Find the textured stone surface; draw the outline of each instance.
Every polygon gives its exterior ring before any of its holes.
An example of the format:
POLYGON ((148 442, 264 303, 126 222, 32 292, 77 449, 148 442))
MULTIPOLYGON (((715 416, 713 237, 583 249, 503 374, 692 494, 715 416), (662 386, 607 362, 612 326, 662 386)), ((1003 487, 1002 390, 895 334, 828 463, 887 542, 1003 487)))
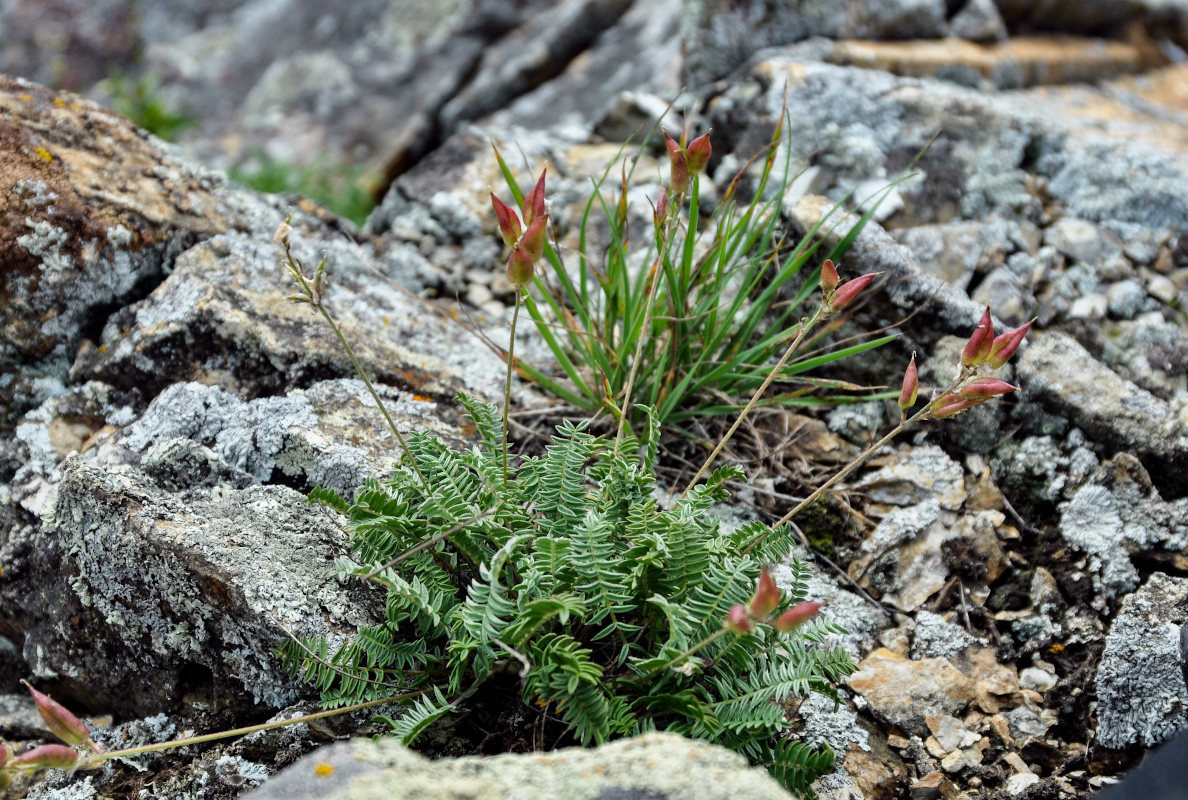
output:
POLYGON ((176 161, 161 143, 144 137, 124 119, 89 101, 5 76, 0 79, 0 214, 0 259, 6 265, 0 277, 0 364, 69 359, 87 329, 101 323, 105 308, 133 299, 167 270, 177 252, 198 237, 209 235, 227 222, 211 190, 221 181, 201 168, 176 161))
POLYGON ((1188 725, 1188 688, 1185 684, 1185 666, 1188 656, 1182 649, 1181 629, 1188 621, 1188 580, 1155 572, 1137 592, 1127 596, 1111 626, 1096 677, 1099 722, 1098 739, 1104 747, 1121 748, 1136 743, 1149 747, 1164 741, 1188 725))
POLYGON ((880 647, 859 665, 859 670, 848 679, 848 686, 866 699, 875 711, 905 731, 926 736, 925 718, 930 715, 957 715, 975 696, 974 683, 944 658, 932 658, 913 661, 880 647))
POLYGON ((576 800, 637 797, 652 800, 682 800, 693 797, 709 800, 732 800, 740 797, 775 800, 790 797, 763 770, 749 767, 740 755, 712 745, 667 734, 654 733, 590 749, 567 749, 545 754, 506 755, 493 757, 429 760, 389 740, 340 743, 307 756, 251 795, 252 800, 363 800, 367 798, 406 800, 431 797, 453 800, 543 800, 560 797, 576 800))
POLYGON ((98 468, 74 457, 62 465, 62 477, 42 512, 42 526, 25 538, 8 540, 4 546, 5 582, 0 594, 4 634, 22 635, 24 654, 34 675, 50 680, 63 698, 74 697, 95 706, 121 708, 126 713, 152 713, 189 691, 231 707, 260 703, 276 708, 297 697, 272 650, 285 639, 287 630, 299 635, 348 633, 368 619, 363 594, 325 580, 346 536, 329 511, 307 507, 299 494, 283 486, 197 489, 180 496, 162 492, 134 470, 98 468))

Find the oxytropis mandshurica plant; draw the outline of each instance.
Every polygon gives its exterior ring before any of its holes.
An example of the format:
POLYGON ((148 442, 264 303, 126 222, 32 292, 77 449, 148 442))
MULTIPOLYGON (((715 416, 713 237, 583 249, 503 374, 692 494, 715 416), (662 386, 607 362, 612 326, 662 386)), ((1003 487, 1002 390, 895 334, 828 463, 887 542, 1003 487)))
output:
MULTIPOLYGON (((819 268, 817 306, 779 340, 784 352, 759 382, 728 432, 681 495, 665 495, 655 484, 660 421, 654 405, 631 403, 637 377, 646 386, 646 360, 665 262, 658 256, 638 303, 640 334, 620 391, 603 394, 600 403, 613 397, 620 424, 613 440, 593 436, 586 422, 563 422, 540 454, 509 456, 507 423, 516 318, 540 262, 549 257, 544 173, 528 195, 517 198, 518 210, 491 195, 499 229, 508 249, 507 274, 517 289, 502 410, 464 395, 459 398, 474 422, 477 440, 469 451, 452 450, 426 430, 403 434, 387 412, 326 305, 325 260, 309 277, 292 251, 287 221, 276 233, 286 267, 298 290, 291 300, 309 305, 332 328, 395 434, 401 451, 391 474, 368 481, 348 500, 320 487, 310 497, 343 513, 350 533, 348 549, 335 561, 338 579, 363 581, 378 587, 384 598, 382 618, 348 638, 294 638, 279 649, 288 666, 318 688, 327 711, 291 720, 115 752, 103 752, 79 721, 43 694, 33 692, 40 711, 66 745, 45 745, 16 756, 0 748, 0 781, 41 768, 92 768, 109 758, 203 742, 375 705, 405 702, 402 714, 382 718, 400 740, 411 744, 434 725, 447 723, 493 681, 514 681, 513 717, 558 719, 576 742, 595 743, 657 729, 712 741, 743 753, 794 792, 809 793, 812 780, 832 767, 834 755, 793 738, 783 699, 815 691, 837 699, 835 684, 855 669, 848 655, 828 640, 842 630, 818 614, 822 605, 807 596, 808 566, 792 558, 794 536, 788 520, 908 427, 928 419, 942 420, 1015 389, 992 375, 1017 351, 1031 323, 995 337, 988 308, 965 348, 957 378, 916 412, 919 388, 914 356, 906 369, 900 395, 901 423, 770 526, 756 521, 725 531, 710 512, 728 499, 727 483, 745 477, 737 467, 712 468, 719 452, 812 329, 843 311, 877 278, 871 273, 843 283, 830 259, 819 268), (769 568, 788 563, 791 583, 781 592, 769 568), (640 422, 628 426, 626 409, 633 409, 640 422)), ((676 209, 686 194, 696 197, 696 175, 709 155, 708 138, 697 138, 684 147, 670 139, 671 185, 655 207, 655 231, 661 253, 676 228, 676 209)))

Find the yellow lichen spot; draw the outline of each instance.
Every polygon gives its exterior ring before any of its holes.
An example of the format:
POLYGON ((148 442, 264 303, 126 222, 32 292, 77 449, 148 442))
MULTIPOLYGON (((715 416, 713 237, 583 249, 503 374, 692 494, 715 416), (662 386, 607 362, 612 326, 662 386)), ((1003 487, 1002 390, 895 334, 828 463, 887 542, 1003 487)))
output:
POLYGON ((325 762, 321 762, 316 765, 314 769, 315 775, 319 777, 327 777, 333 774, 335 768, 332 764, 325 762))
POLYGON ((37 155, 47 163, 51 163, 53 159, 52 154, 44 147, 38 147, 37 151, 37 155))
POLYGON ((24 102, 30 102, 33 98, 31 94, 25 93, 17 95, 17 99, 24 102))
POLYGON ((99 353, 105 353, 108 349, 106 345, 99 345, 97 349, 99 353))
POLYGON ((540 708, 547 708, 548 702, 538 697, 534 702, 535 705, 540 708))
POLYGON ((1049 652, 1052 654, 1059 654, 1065 649, 1064 645, 1059 643, 1055 643, 1049 647, 1049 652))
POLYGON ((387 317, 381 317, 381 319, 382 323, 386 325, 389 324, 389 318, 387 317))
POLYGON ((52 101, 53 105, 58 108, 63 108, 66 106, 66 102, 63 98, 59 97, 55 97, 52 101))

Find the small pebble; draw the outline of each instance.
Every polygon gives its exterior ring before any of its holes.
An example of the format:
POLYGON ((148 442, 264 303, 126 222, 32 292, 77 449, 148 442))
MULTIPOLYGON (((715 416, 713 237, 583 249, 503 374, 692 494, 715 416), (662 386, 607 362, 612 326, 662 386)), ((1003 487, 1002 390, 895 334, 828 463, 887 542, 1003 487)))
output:
POLYGON ((1019 795, 1031 786, 1039 782, 1040 779, 1038 775, 1029 772, 1012 775, 1007 781, 1006 787, 1009 794, 1014 795, 1019 795))
POLYGON ((1176 297, 1177 291, 1173 282, 1165 276, 1161 275, 1155 275, 1147 282, 1147 292, 1158 300, 1163 303, 1171 303, 1176 297))
POLYGON ((1076 298, 1067 314, 1070 319, 1101 319, 1106 316, 1109 306, 1107 297, 1103 294, 1096 293, 1076 298))

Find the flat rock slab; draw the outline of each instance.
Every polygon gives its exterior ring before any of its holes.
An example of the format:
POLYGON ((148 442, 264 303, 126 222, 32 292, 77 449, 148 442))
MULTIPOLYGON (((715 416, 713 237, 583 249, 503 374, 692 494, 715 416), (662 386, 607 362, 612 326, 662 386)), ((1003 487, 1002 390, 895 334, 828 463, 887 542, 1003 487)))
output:
POLYGON ((849 687, 863 696, 877 712, 899 728, 921 736, 927 736, 926 717, 937 715, 957 715, 976 695, 975 683, 944 658, 911 660, 884 648, 878 648, 859 665, 859 670, 848 678, 849 687))
POLYGON ((601 800, 637 798, 649 800, 738 800, 785 800, 791 797, 762 769, 749 766, 741 755, 704 742, 688 740, 672 734, 653 733, 592 749, 570 748, 553 752, 450 759, 431 761, 390 740, 358 740, 321 749, 286 769, 250 795, 251 800, 449 800, 601 800))
POLYGON ((23 540, 9 540, 3 554, 5 581, 0 591, 0 615, 6 635, 20 636, 32 673, 50 680, 59 697, 132 714, 153 714, 192 691, 219 708, 280 707, 300 696, 273 651, 288 635, 347 635, 369 621, 365 592, 330 579, 334 555, 342 550, 346 537, 329 510, 307 507, 302 495, 284 486, 197 489, 180 496, 161 491, 136 470, 99 468, 73 456, 61 465, 62 477, 42 512, 43 525, 23 540))

